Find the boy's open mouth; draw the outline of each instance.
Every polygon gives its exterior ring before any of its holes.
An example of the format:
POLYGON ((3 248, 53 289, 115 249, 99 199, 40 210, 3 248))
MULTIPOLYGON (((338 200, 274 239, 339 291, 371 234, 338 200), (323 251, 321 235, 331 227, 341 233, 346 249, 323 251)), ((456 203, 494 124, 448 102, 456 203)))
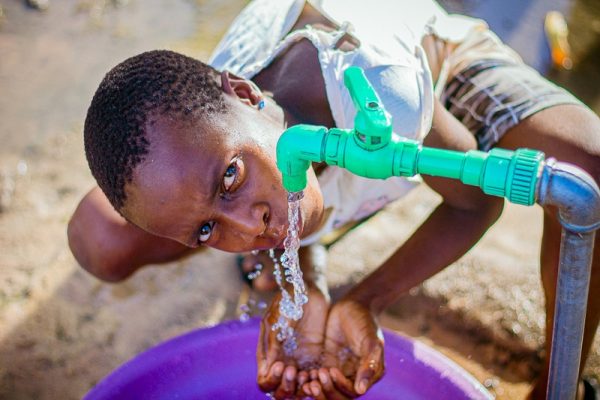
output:
MULTIPOLYGON (((272 233, 264 236, 271 238, 271 243, 268 248, 281 249, 281 250, 285 248, 284 242, 287 237, 287 231, 289 224, 285 224, 280 229, 274 228, 276 229, 268 229, 272 233)), ((302 218, 300 214, 298 225, 298 236, 300 236, 303 230, 302 218)))
POLYGON ((282 236, 276 239, 273 248, 278 249, 284 249, 285 247, 284 243, 287 236, 287 229, 282 232, 282 236))
MULTIPOLYGON (((285 245, 284 244, 285 240, 287 237, 287 231, 289 224, 286 224, 285 230, 283 236, 280 241, 276 246, 273 246, 277 249, 285 249, 285 245)), ((302 238, 301 237, 301 235, 303 231, 303 224, 302 213, 299 213, 298 224, 298 237, 302 238)))

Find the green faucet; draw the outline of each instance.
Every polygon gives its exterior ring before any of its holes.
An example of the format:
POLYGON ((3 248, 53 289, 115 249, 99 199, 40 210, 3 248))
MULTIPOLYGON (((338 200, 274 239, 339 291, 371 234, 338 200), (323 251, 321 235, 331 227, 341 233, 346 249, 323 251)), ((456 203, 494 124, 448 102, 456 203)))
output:
POLYGON ((354 129, 341 129, 310 125, 295 125, 284 131, 277 144, 277 165, 282 174, 284 187, 291 193, 303 191, 307 183, 306 174, 311 162, 320 162, 344 168, 357 175, 369 178, 384 179, 394 176, 410 177, 420 174, 458 179, 465 184, 478 186, 487 194, 506 198, 513 203, 531 205, 535 203, 537 185, 544 159, 544 152, 528 149, 519 149, 512 151, 496 148, 487 153, 476 150, 461 152, 424 147, 417 141, 400 137, 392 133, 392 118, 385 110, 379 98, 361 69, 357 67, 349 67, 344 73, 344 82, 349 91, 357 111, 354 129))

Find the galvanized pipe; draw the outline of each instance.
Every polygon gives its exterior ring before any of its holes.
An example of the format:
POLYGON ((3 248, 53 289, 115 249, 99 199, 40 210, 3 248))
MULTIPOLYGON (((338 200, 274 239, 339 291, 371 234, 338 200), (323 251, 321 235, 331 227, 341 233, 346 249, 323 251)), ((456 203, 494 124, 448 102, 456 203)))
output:
POLYGON ((554 400, 575 399, 578 385, 578 379, 589 287, 595 232, 600 226, 600 190, 592 177, 582 170, 572 165, 549 159, 544 165, 537 190, 537 202, 543 206, 553 206, 557 208, 559 220, 563 228, 562 233, 551 352, 547 399, 554 400))

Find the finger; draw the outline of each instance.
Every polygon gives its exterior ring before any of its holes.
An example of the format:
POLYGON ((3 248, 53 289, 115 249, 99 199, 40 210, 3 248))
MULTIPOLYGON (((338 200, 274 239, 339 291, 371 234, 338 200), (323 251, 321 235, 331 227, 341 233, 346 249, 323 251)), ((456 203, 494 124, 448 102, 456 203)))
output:
POLYGON ((298 382, 298 386, 301 387, 309 380, 309 375, 307 371, 300 371, 298 374, 297 380, 298 382))
POLYGON ((341 371, 337 368, 329 368, 329 374, 333 382, 333 384, 338 391, 348 397, 353 398, 358 396, 354 389, 354 385, 352 381, 343 375, 341 371))
POLYGON ((312 396, 311 388, 310 383, 311 382, 307 382, 302 385, 302 390, 306 396, 312 396))
POLYGON ((296 389, 295 396, 291 397, 294 399, 301 399, 306 400, 310 394, 307 394, 304 392, 303 385, 297 384, 296 389))
POLYGON ((372 349, 367 356, 361 358, 359 368, 357 372, 354 387, 356 392, 361 395, 365 393, 372 385, 380 379, 383 374, 384 369, 383 346, 381 343, 374 343, 372 349))
POLYGON ((316 369, 312 369, 311 371, 310 369, 309 376, 311 381, 315 381, 318 380, 318 370, 316 369))
POLYGON ((319 376, 319 381, 321 385, 323 392, 325 396, 328 400, 345 400, 349 398, 339 391, 334 385, 328 369, 322 368, 318 370, 319 376))
POLYGON ((283 372, 285 367, 283 361, 276 361, 271 367, 268 372, 265 376, 259 376, 258 380, 258 384, 261 390, 265 392, 269 392, 273 391, 280 385, 283 372))
POLYGON ((287 366, 284 371, 282 379, 280 384, 275 393, 275 398, 290 398, 295 394, 296 390, 296 380, 297 372, 296 367, 292 366, 287 366))
POLYGON ((317 380, 314 380, 309 383, 312 396, 315 400, 327 400, 327 399, 324 394, 320 384, 317 380))

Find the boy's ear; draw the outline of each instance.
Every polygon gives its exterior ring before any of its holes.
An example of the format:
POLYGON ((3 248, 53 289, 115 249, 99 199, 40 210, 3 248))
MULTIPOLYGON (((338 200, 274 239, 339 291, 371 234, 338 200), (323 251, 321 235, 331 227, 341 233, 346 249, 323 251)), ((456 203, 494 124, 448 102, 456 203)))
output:
POLYGON ((234 96, 243 103, 252 106, 257 106, 259 102, 263 99, 263 95, 259 88, 251 81, 238 76, 228 71, 223 71, 221 74, 221 83, 223 91, 227 94, 234 96))

